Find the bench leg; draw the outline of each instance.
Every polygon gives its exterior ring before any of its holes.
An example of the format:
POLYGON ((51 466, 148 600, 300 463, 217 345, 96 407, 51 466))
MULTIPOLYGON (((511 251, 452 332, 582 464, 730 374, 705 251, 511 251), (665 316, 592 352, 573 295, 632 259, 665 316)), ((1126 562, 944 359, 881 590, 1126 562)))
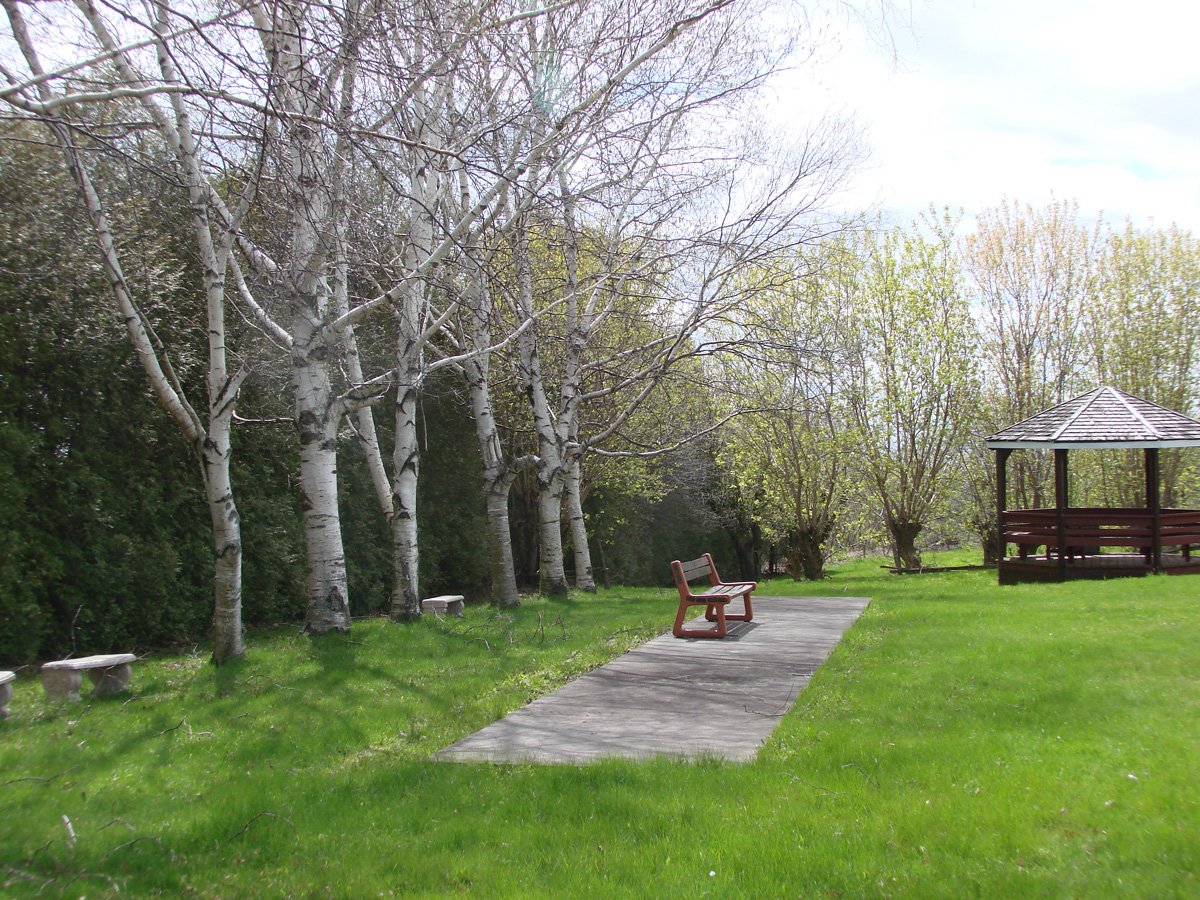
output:
MULTIPOLYGON (((747 622, 752 621, 753 617, 750 595, 747 594, 742 596, 744 608, 742 613, 736 614, 731 614, 726 611, 725 618, 730 621, 742 621, 747 622)), ((708 621, 717 621, 717 616, 712 612, 711 608, 706 612, 705 617, 708 621)))
POLYGON ((54 700, 69 700, 77 702, 80 700, 79 691, 82 684, 82 673, 78 671, 69 669, 48 669, 41 672, 43 685, 48 698, 54 700))
POLYGON ((721 603, 706 604, 705 618, 718 623, 716 629, 688 629, 683 626, 690 606, 701 605, 681 600, 672 632, 675 637, 724 638, 727 634, 726 618, 724 610, 725 604, 721 603))
POLYGON ((751 602, 751 595, 748 593, 742 596, 744 607, 743 612, 739 614, 732 614, 726 613, 726 619, 733 621, 751 622, 753 618, 753 612, 751 602))
POLYGON ((8 704, 12 696, 13 690, 13 685, 11 681, 0 686, 0 718, 4 718, 8 716, 10 712, 8 708, 8 704))
POLYGON ((131 675, 131 666, 127 663, 119 665, 103 668, 88 669, 88 674, 94 686, 93 695, 97 697, 123 692, 131 675))

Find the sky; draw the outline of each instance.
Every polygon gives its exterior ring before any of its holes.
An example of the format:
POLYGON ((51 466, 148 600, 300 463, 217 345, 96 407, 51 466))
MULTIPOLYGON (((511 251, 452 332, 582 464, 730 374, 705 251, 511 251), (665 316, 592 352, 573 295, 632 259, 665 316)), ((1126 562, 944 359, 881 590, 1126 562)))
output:
POLYGON ((897 57, 858 28, 839 21, 840 46, 792 88, 795 103, 820 99, 853 115, 865 129, 872 157, 857 173, 839 204, 848 209, 879 208, 905 220, 934 204, 964 210, 968 218, 1008 200, 1040 207, 1055 199, 1078 201, 1081 220, 1091 223, 1098 215, 1118 226, 1128 217, 1137 227, 1177 225, 1200 233, 1200 3, 1178 0, 912 0, 911 29, 899 23, 891 29, 897 57))

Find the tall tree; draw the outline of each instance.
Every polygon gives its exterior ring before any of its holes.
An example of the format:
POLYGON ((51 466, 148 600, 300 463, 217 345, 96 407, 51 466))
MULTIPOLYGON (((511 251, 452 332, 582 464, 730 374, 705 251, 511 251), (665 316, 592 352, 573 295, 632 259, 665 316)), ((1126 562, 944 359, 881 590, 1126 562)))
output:
MULTIPOLYGON (((1085 305, 1095 280, 1096 250, 1094 233, 1080 225, 1078 203, 1056 200, 1040 210, 1014 201, 982 212, 973 231, 962 240, 963 265, 978 303, 981 334, 980 351, 986 390, 993 398, 987 405, 995 418, 980 425, 985 434, 1020 421, 1078 393, 1090 366, 1091 352, 1085 329, 1085 305)), ((1010 465, 1009 492, 1017 505, 1039 508, 1054 498, 1051 455, 1027 452, 1015 455, 1010 465)))
MULTIPOLYGON (((1127 223, 1123 230, 1109 230, 1105 237, 1094 288, 1086 307, 1089 336, 1097 383, 1110 385, 1188 415, 1196 415, 1200 403, 1200 242, 1181 229, 1138 229, 1127 223)), ((1122 453, 1119 463, 1112 464, 1111 457, 1101 460, 1102 500, 1113 505, 1144 506, 1146 502, 1141 460, 1122 453)), ((1162 504, 1170 506, 1177 502, 1188 456, 1177 449, 1160 453, 1162 504)))
POLYGON ((842 237, 778 261, 771 269, 757 274, 766 283, 753 320, 748 323, 759 339, 753 354, 729 356, 722 382, 751 409, 736 418, 723 435, 722 456, 732 476, 738 480, 743 496, 761 496, 755 514, 773 542, 781 542, 787 551, 787 571, 795 578, 822 579, 837 519, 846 511, 848 481, 859 437, 845 401, 850 391, 847 360, 853 334, 851 305, 857 286, 859 261, 842 237))
MULTIPOLYGON (((230 475, 230 433, 239 390, 248 372, 244 365, 229 371, 225 289, 234 237, 256 187, 253 182, 244 183, 226 222, 210 219, 209 186, 202 172, 196 134, 180 93, 166 92, 169 107, 164 108, 148 93, 141 95, 142 105, 172 156, 176 172, 186 190, 194 244, 201 270, 197 283, 205 296, 206 372, 207 405, 202 414, 189 401, 173 357, 181 348, 168 348, 143 310, 149 305, 138 298, 140 279, 126 273, 131 254, 122 253, 121 227, 136 230, 137 222, 114 222, 102 186, 96 182, 94 161, 105 157, 104 147, 121 146, 123 128, 109 126, 104 117, 73 116, 72 100, 103 101, 115 103, 122 93, 112 89, 93 92, 77 87, 75 79, 100 61, 94 58, 74 62, 74 66, 49 72, 42 66, 38 44, 60 47, 49 34, 36 39, 16 2, 4 0, 13 38, 29 72, 23 81, 12 77, 3 98, 21 114, 42 122, 58 145, 89 218, 116 306, 157 398, 195 449, 208 502, 214 547, 214 661, 219 663, 242 656, 245 651, 242 622, 241 531, 230 475)), ((164 6, 149 23, 147 43, 156 49, 162 85, 177 85, 180 79, 164 39, 173 26, 164 6)), ((93 7, 80 5, 101 43, 109 51, 114 41, 93 7)), ((124 54, 107 52, 102 57, 119 69, 125 82, 143 84, 128 68, 124 54)))
POLYGON ((916 542, 937 497, 939 486, 971 431, 979 385, 976 357, 977 337, 969 306, 963 291, 954 242, 955 220, 932 210, 924 222, 901 228, 866 232, 862 240, 863 270, 855 300, 858 325, 852 370, 851 410, 862 437, 859 455, 860 472, 875 488, 898 567, 920 567, 921 561, 916 542))

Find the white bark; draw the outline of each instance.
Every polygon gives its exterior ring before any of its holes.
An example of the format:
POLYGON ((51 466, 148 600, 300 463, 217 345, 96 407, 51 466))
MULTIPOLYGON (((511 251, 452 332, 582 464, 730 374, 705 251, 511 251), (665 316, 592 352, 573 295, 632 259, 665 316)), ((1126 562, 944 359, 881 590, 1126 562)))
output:
MULTIPOLYGON (((538 442, 537 482, 538 486, 539 582, 542 593, 553 596, 567 594, 568 584, 565 573, 561 531, 561 512, 565 473, 563 459, 565 441, 561 440, 555 426, 545 388, 538 348, 536 329, 528 326, 519 339, 519 368, 522 387, 529 405, 538 442)), ((532 270, 528 225, 525 221, 517 226, 512 256, 516 273, 518 301, 522 322, 526 324, 534 317, 532 270)))
MULTIPOLYGON (((396 359, 397 400, 392 492, 393 588, 389 615, 396 621, 411 621, 421 617, 419 586, 419 555, 417 505, 420 451, 417 423, 418 398, 424 373, 425 342, 424 325, 429 310, 425 278, 409 278, 398 298, 395 311, 397 324, 396 359)), ((409 173, 409 202, 408 233, 403 256, 405 274, 410 276, 422 270, 434 253, 435 211, 441 202, 444 181, 439 170, 441 159, 432 152, 416 152, 409 173)), ((414 138, 419 145, 433 147, 440 142, 444 125, 442 119, 450 85, 449 75, 418 85, 414 93, 412 115, 416 130, 414 138)), ((425 63, 423 49, 419 43, 412 51, 418 67, 425 63)))
MULTIPOLYGON (((284 184, 290 234, 289 259, 278 286, 289 308, 291 318, 294 412, 300 445, 300 478, 308 576, 305 629, 312 633, 348 630, 351 624, 345 562, 337 503, 337 431, 345 408, 333 389, 329 362, 338 342, 324 326, 337 316, 325 267, 336 259, 336 229, 341 215, 334 198, 340 160, 327 152, 321 123, 329 121, 328 99, 304 28, 302 8, 286 0, 267 10, 256 4, 250 7, 267 58, 271 60, 275 101, 283 112, 284 184)), ((344 57, 336 63, 344 68, 344 57)))
MULTIPOLYGON (((558 177, 565 235, 567 340, 564 374, 559 403, 559 434, 566 428, 568 442, 578 445, 577 429, 583 374, 583 353, 591 334, 593 323, 591 303, 581 312, 579 307, 580 289, 578 262, 579 237, 576 220, 576 199, 569 187, 567 173, 560 167, 558 177)), ((565 461, 564 490, 576 577, 575 589, 593 593, 597 590, 593 574, 585 519, 582 508, 582 488, 581 451, 571 451, 565 461)))
POLYGON ((213 623, 214 639, 213 660, 222 662, 242 657, 245 653, 244 630, 242 620, 242 547, 239 514, 235 505, 230 474, 231 447, 229 437, 231 415, 221 415, 210 421, 209 433, 203 443, 202 456, 205 491, 212 525, 214 548, 214 604, 213 623))
POLYGON ((301 308, 293 320, 293 384, 295 395, 295 421, 299 440, 300 486, 308 575, 305 630, 319 634, 332 630, 346 632, 351 624, 344 555, 337 498, 337 431, 343 410, 334 397, 326 361, 328 351, 312 321, 301 308))
POLYGON ((469 311, 472 343, 475 353, 463 363, 464 376, 468 389, 482 459, 487 513, 492 603, 501 608, 515 607, 520 603, 515 573, 508 508, 509 496, 515 473, 507 465, 491 401, 490 368, 492 337, 491 321, 492 309, 491 293, 483 265, 474 259, 475 269, 471 284, 472 300, 469 311))
POLYGON ((565 477, 565 500, 573 549, 573 556, 576 576, 575 581, 575 589, 595 593, 596 589, 585 520, 582 508, 582 476, 579 455, 571 454, 565 477))
POLYGON ((391 525, 393 548, 393 590, 389 615, 395 620, 408 621, 421 617, 418 577, 419 555, 417 521, 417 486, 419 473, 420 455, 417 425, 417 394, 420 372, 415 367, 406 369, 399 377, 395 445, 393 457, 393 498, 394 514, 391 525))

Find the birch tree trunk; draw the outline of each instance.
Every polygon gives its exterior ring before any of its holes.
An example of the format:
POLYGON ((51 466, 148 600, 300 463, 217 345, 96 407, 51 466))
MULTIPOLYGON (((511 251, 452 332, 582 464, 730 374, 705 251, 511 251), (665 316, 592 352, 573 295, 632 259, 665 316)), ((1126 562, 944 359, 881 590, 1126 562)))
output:
POLYGON ((595 594, 596 588, 581 497, 582 484, 581 463, 578 454, 572 454, 566 470, 565 485, 565 498, 570 532, 572 540, 575 571, 575 589, 595 594))
MULTIPOLYGON (((396 300, 397 339, 396 346, 397 400, 392 491, 393 590, 389 612, 393 620, 410 621, 420 617, 417 491, 420 461, 417 419, 418 398, 424 371, 424 322, 427 310, 427 291, 425 278, 412 278, 434 254, 435 213, 443 185, 437 161, 431 152, 417 150, 409 174, 409 225, 404 255, 404 274, 411 278, 396 300)), ((432 85, 422 83, 414 89, 413 116, 416 123, 415 141, 422 146, 438 143, 437 122, 445 104, 449 78, 435 79, 432 85)), ((418 61, 424 57, 419 41, 413 52, 418 61)))
POLYGON ((310 309, 299 309, 293 319, 293 385, 295 393, 295 420, 299 442, 300 488, 308 573, 308 591, 305 618, 305 631, 318 634, 333 630, 344 632, 351 626, 344 554, 337 501, 337 431, 343 411, 334 398, 325 361, 329 349, 321 338, 321 328, 314 328, 310 309))
MULTIPOLYGON (((590 303, 581 313, 578 262, 579 241, 576 220, 576 198, 570 190, 566 171, 560 165, 558 177, 566 241, 565 254, 567 281, 567 336, 566 361, 559 405, 560 431, 565 425, 570 443, 578 444, 578 420, 583 374, 583 352, 588 342, 591 313, 590 303)), ((596 591, 588 542, 586 523, 582 509, 582 487, 581 452, 570 452, 565 462, 564 488, 576 575, 575 588, 592 593, 596 591)))
POLYGON ((512 608, 520 604, 516 579, 509 518, 509 495, 515 474, 506 463, 491 400, 490 369, 492 334, 490 323, 492 311, 491 291, 482 265, 475 260, 475 276, 472 280, 470 314, 474 355, 464 361, 463 370, 468 389, 483 466, 484 486, 487 514, 492 604, 502 608, 512 608))
POLYGON ((337 344, 325 328, 334 313, 325 267, 335 259, 335 230, 339 217, 333 194, 338 160, 329 158, 317 123, 323 120, 325 95, 318 77, 312 70, 313 58, 302 23, 303 10, 294 3, 281 2, 269 12, 256 4, 250 7, 276 78, 275 98, 285 113, 285 190, 290 222, 290 259, 280 286, 290 309, 295 420, 300 444, 300 482, 308 575, 305 630, 311 633, 349 630, 351 620, 337 497, 336 433, 345 409, 333 389, 329 368, 337 344))
POLYGON ((393 516, 391 529, 393 545, 393 590, 390 607, 391 618, 398 621, 409 621, 419 618, 421 614, 418 579, 417 487, 420 459, 417 425, 417 400, 420 375, 419 361, 402 351, 398 378, 395 447, 393 457, 393 516))
MULTIPOLYGON (((519 341, 519 366, 522 386, 531 410, 539 448, 537 471, 539 521, 539 582, 542 593, 552 596, 563 596, 568 592, 561 533, 561 513, 565 474, 563 463, 563 447, 553 421, 543 379, 537 343, 536 329, 530 325, 521 334, 519 341)), ((523 323, 528 326, 534 316, 533 301, 532 265, 527 221, 522 221, 516 229, 514 257, 519 302, 523 323)))
POLYGON ((210 419, 209 433, 202 443, 201 456, 206 499, 211 519, 214 548, 214 600, 213 631, 214 637, 213 660, 219 663, 242 657, 245 653, 244 631, 242 620, 242 547, 239 514, 235 505, 230 472, 231 445, 230 440, 231 415, 225 414, 210 419))

